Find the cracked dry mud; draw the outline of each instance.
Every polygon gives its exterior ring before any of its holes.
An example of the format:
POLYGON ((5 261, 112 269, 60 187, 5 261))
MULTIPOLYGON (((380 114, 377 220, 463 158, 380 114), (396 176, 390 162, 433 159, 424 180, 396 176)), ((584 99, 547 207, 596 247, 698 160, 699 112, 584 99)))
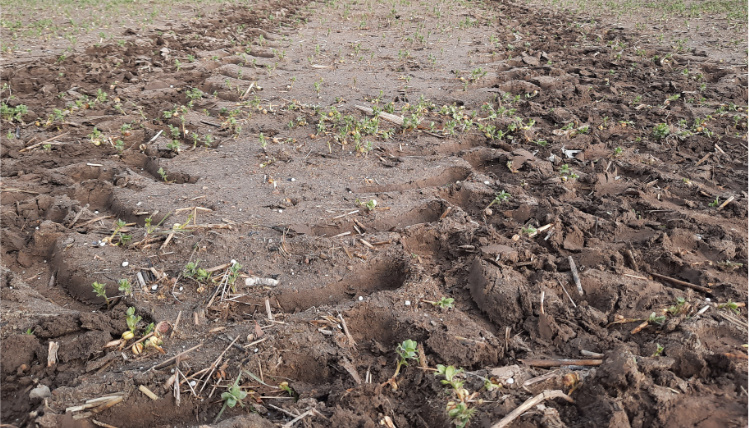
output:
POLYGON ((7 63, 2 72, 4 103, 28 105, 29 113, 2 122, 2 422, 18 426, 93 426, 91 420, 120 427, 195 426, 214 423, 224 393, 241 372, 245 406, 226 410, 218 426, 275 426, 314 408, 297 426, 379 426, 389 420, 397 427, 451 426, 445 406, 455 398, 425 366, 450 365, 466 369, 465 389, 479 393, 468 405, 476 411, 469 426, 489 426, 544 389, 564 389, 575 401, 550 400, 519 418, 513 426, 637 427, 654 426, 746 426, 746 309, 719 307, 747 300, 747 228, 746 69, 657 46, 627 46, 633 35, 622 30, 508 2, 401 4, 270 1, 247 8, 236 6, 210 12, 204 20, 125 35, 127 43, 86 47, 73 55, 7 63), (139 355, 104 346, 125 331, 128 306, 142 317, 137 334, 150 322, 181 320, 162 345, 165 355, 151 349, 139 355), (184 381, 178 407, 168 381, 175 366, 152 367, 198 344, 178 365, 188 378, 219 360, 213 375, 198 374, 195 395, 184 381), (581 358, 581 350, 604 354, 600 366, 539 369, 521 361, 542 358, 581 358), (395 372, 397 345, 408 338, 420 343, 424 359, 401 369, 396 390, 384 384, 395 372), (113 393, 124 401, 81 419, 65 409, 113 393), (108 296, 117 296, 120 278, 133 283, 133 295, 112 298, 109 304, 92 292, 92 282, 105 283, 108 296), (213 270, 213 280, 199 281, 184 272, 188 261, 213 270), (372 116, 356 106, 385 110, 405 120, 401 126, 372 116), (231 259, 241 265, 234 289, 224 286, 231 259), (276 286, 245 286, 245 280, 259 277, 278 280, 276 286), (568 257, 576 262, 584 295, 577 294, 568 257), (47 367, 48 343, 58 342, 57 363, 47 367), (28 399, 39 384, 50 387, 50 397, 28 399), (709 289, 694 290, 650 274, 658 274, 709 289), (454 298, 454 308, 441 309, 432 302, 454 298), (576 386, 562 383, 569 372, 581 379, 576 386), (138 390, 143 385, 160 397, 155 402, 138 390), (660 319, 633 333, 652 314, 660 319), (485 391, 484 377, 502 385, 485 391), (297 398, 278 387, 286 380, 297 398))

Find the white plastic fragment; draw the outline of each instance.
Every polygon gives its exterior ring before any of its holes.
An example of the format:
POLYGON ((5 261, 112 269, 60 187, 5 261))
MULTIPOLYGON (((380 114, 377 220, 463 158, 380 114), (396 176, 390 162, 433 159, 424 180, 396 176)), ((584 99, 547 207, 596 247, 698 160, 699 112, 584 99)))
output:
POLYGON ((249 277, 245 279, 245 286, 254 286, 258 285, 276 287, 279 283, 278 279, 269 278, 262 278, 252 276, 254 277, 249 277))

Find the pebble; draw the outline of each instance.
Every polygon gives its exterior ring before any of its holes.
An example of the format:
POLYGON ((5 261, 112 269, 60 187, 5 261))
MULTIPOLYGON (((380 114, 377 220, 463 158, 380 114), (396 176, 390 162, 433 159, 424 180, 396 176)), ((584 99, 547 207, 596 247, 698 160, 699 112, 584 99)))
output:
POLYGON ((122 267, 127 267, 129 264, 129 262, 125 261, 123 262, 122 263, 122 267))
POLYGON ((40 385, 31 390, 29 394, 29 398, 32 399, 38 398, 42 399, 44 398, 51 397, 51 393, 50 388, 45 385, 40 385))
POLYGON ((405 303, 406 306, 410 306, 411 305, 411 301, 410 300, 406 300, 405 303))
POLYGON ((514 382, 515 382, 513 378, 508 378, 505 382, 508 384, 514 384, 514 382))
POLYGON ((364 300, 363 296, 359 296, 358 299, 359 301, 363 301, 364 300))
POLYGON ((158 285, 155 284, 151 287, 153 291, 156 291, 158 289, 158 285))

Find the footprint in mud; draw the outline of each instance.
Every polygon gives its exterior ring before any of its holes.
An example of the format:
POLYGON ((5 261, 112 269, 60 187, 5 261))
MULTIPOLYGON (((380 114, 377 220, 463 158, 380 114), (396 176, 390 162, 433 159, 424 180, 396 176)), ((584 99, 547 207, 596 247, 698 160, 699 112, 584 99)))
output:
POLYGON ((421 189, 431 187, 439 187, 454 183, 457 181, 465 180, 471 173, 470 168, 461 166, 447 167, 436 174, 426 178, 416 180, 406 183, 400 184, 367 186, 351 189, 355 193, 373 193, 400 192, 415 189, 421 189))
POLYGON ((298 233, 306 233, 318 236, 333 236, 347 232, 356 233, 355 225, 357 225, 364 228, 363 232, 371 233, 389 231, 400 231, 408 227, 413 225, 438 221, 440 217, 445 211, 447 204, 441 200, 431 200, 412 209, 404 213, 384 216, 371 221, 363 220, 355 222, 351 220, 344 219, 336 223, 314 225, 310 228, 305 226, 292 227, 292 229, 298 233))
POLYGON ((407 256, 400 254, 386 254, 377 259, 370 262, 362 271, 349 274, 339 281, 319 287, 307 287, 295 290, 279 289, 272 294, 273 299, 277 300, 282 309, 286 312, 300 312, 312 307, 327 305, 333 305, 344 302, 351 301, 357 297, 366 296, 380 291, 395 290, 403 286, 408 280, 410 273, 407 256))

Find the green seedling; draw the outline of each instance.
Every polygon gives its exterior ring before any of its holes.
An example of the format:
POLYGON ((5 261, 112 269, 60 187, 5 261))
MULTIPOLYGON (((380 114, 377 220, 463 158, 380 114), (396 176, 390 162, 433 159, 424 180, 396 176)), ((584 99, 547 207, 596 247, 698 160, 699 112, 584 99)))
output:
POLYGON ((148 324, 144 330, 144 331, 143 335, 145 336, 149 334, 154 331, 155 327, 155 325, 152 321, 152 323, 148 324))
POLYGON ((718 207, 720 205, 720 201, 719 197, 716 196, 715 200, 709 203, 709 206, 712 207, 718 207))
POLYGON ((236 280, 239 276, 242 267, 240 263, 234 262, 229 268, 227 272, 228 275, 227 282, 230 285, 232 292, 236 292, 235 284, 236 280))
POLYGON ((454 425, 460 428, 466 427, 476 410, 469 407, 468 401, 477 394, 471 394, 464 387, 464 381, 459 377, 463 373, 463 369, 457 369, 453 366, 446 366, 439 364, 435 376, 442 376, 446 379, 441 380, 441 384, 450 386, 458 401, 449 401, 446 406, 446 410, 454 425))
POLYGON ((572 171, 568 164, 565 164, 561 166, 560 171, 560 175, 565 182, 568 179, 574 179, 578 178, 578 175, 572 171))
POLYGON ((160 167, 157 171, 157 175, 158 173, 159 175, 164 182, 168 182, 168 177, 167 172, 162 168, 164 167, 160 167))
POLYGON ((457 376, 463 373, 464 369, 457 369, 453 366, 445 366, 441 364, 437 364, 437 371, 435 372, 435 376, 442 376, 446 378, 440 382, 444 385, 449 385, 455 390, 463 388, 464 382, 458 379, 457 376))
POLYGON ((220 411, 214 421, 214 425, 218 421, 227 407, 234 408, 238 403, 241 407, 245 407, 244 406, 243 400, 247 397, 247 393, 242 390, 239 386, 239 383, 241 379, 241 373, 237 378, 232 386, 226 392, 222 393, 221 398, 224 402, 224 403, 220 411))
POLYGON ((653 352, 652 357, 656 357, 661 356, 664 350, 664 348, 662 345, 658 344, 656 344, 656 349, 654 353, 653 352))
POLYGON ((484 378, 484 388, 488 391, 492 391, 501 387, 500 383, 495 382, 493 378, 484 378))
POLYGON ((616 147, 613 153, 614 157, 618 157, 622 155, 623 151, 624 150, 620 147, 616 147))
POLYGON ((739 262, 729 261, 731 260, 724 260, 726 261, 719 262, 718 265, 721 269, 729 271, 731 271, 735 270, 744 266, 744 264, 739 262))
POLYGON ((97 297, 100 297, 104 299, 107 306, 108 309, 110 305, 110 301, 106 293, 106 285, 98 282, 94 282, 92 285, 93 291, 97 297))
POLYGON ((670 134, 670 130, 669 126, 665 123, 660 123, 656 125, 655 126, 652 133, 656 140, 660 140, 665 138, 670 134))
MULTIPOLYGON (((186 277, 191 278, 199 282, 208 282, 211 278, 211 274, 203 268, 198 267, 199 261, 195 262, 188 262, 185 267, 182 274, 186 277)), ((236 270, 235 280, 241 266, 241 264, 236 270)))
POLYGON ((407 366, 409 360, 418 360, 418 344, 416 341, 408 339, 398 345, 395 350, 398 357, 396 369, 394 375, 389 380, 382 384, 382 386, 389 384, 394 392, 398 387, 395 379, 399 374, 402 367, 407 366))
POLYGON ((738 315, 740 314, 739 305, 735 302, 734 302, 729 299, 729 301, 725 303, 716 305, 718 309, 726 309, 731 311, 738 315))
POLYGON ((521 228, 521 232, 527 235, 534 235, 537 233, 537 229, 535 227, 528 225, 530 226, 525 226, 521 228))
POLYGON ((396 352, 399 358, 397 364, 396 374, 399 372, 401 367, 408 365, 408 360, 413 360, 418 358, 417 350, 418 345, 416 341, 408 339, 404 341, 396 347, 396 352))
POLYGON ((298 394, 289 386, 288 382, 284 381, 279 384, 279 388, 285 392, 289 394, 289 396, 296 398, 298 398, 298 394))
POLYGON ((138 324, 142 319, 142 317, 135 315, 136 308, 132 307, 128 307, 126 311, 126 322, 129 330, 134 334, 138 324))
POLYGON ((443 309, 450 309, 454 308, 454 298, 441 297, 439 301, 432 303, 435 306, 439 307, 443 309))
POLYGON ((681 297, 676 298, 676 303, 668 308, 667 311, 670 315, 674 316, 678 315, 682 313, 687 309, 686 307, 687 303, 685 299, 681 297))
POLYGON ((34 335, 34 331, 33 328, 28 328, 24 333, 24 334, 29 335, 34 335))
POLYGON ((500 204, 509 200, 511 196, 511 194, 503 190, 495 194, 494 198, 486 208, 488 209, 489 208, 494 205, 500 205, 500 204))
POLYGON ((108 98, 108 94, 105 92, 100 88, 98 89, 97 90, 96 97, 96 101, 101 103, 106 102, 108 98))
POLYGON ((452 420, 456 427, 460 428, 464 428, 468 424, 475 413, 476 409, 473 408, 469 408, 467 403, 463 402, 454 402, 452 401, 447 404, 446 408, 448 415, 452 420))
POLYGON ((131 296, 132 294, 132 286, 128 279, 120 279, 118 282, 118 290, 127 296, 131 296))
POLYGON ((0 117, 11 122, 15 121, 22 122, 21 117, 28 113, 28 109, 26 105, 20 104, 15 107, 11 107, 5 103, 0 103, 0 117))
POLYGON ((661 325, 666 322, 666 317, 661 315, 662 316, 657 316, 655 312, 653 312, 646 321, 650 324, 661 325))
POLYGON ((358 199, 356 199, 356 203, 361 206, 367 208, 368 211, 372 211, 376 208, 377 204, 377 202, 374 198, 370 200, 365 202, 358 199))

